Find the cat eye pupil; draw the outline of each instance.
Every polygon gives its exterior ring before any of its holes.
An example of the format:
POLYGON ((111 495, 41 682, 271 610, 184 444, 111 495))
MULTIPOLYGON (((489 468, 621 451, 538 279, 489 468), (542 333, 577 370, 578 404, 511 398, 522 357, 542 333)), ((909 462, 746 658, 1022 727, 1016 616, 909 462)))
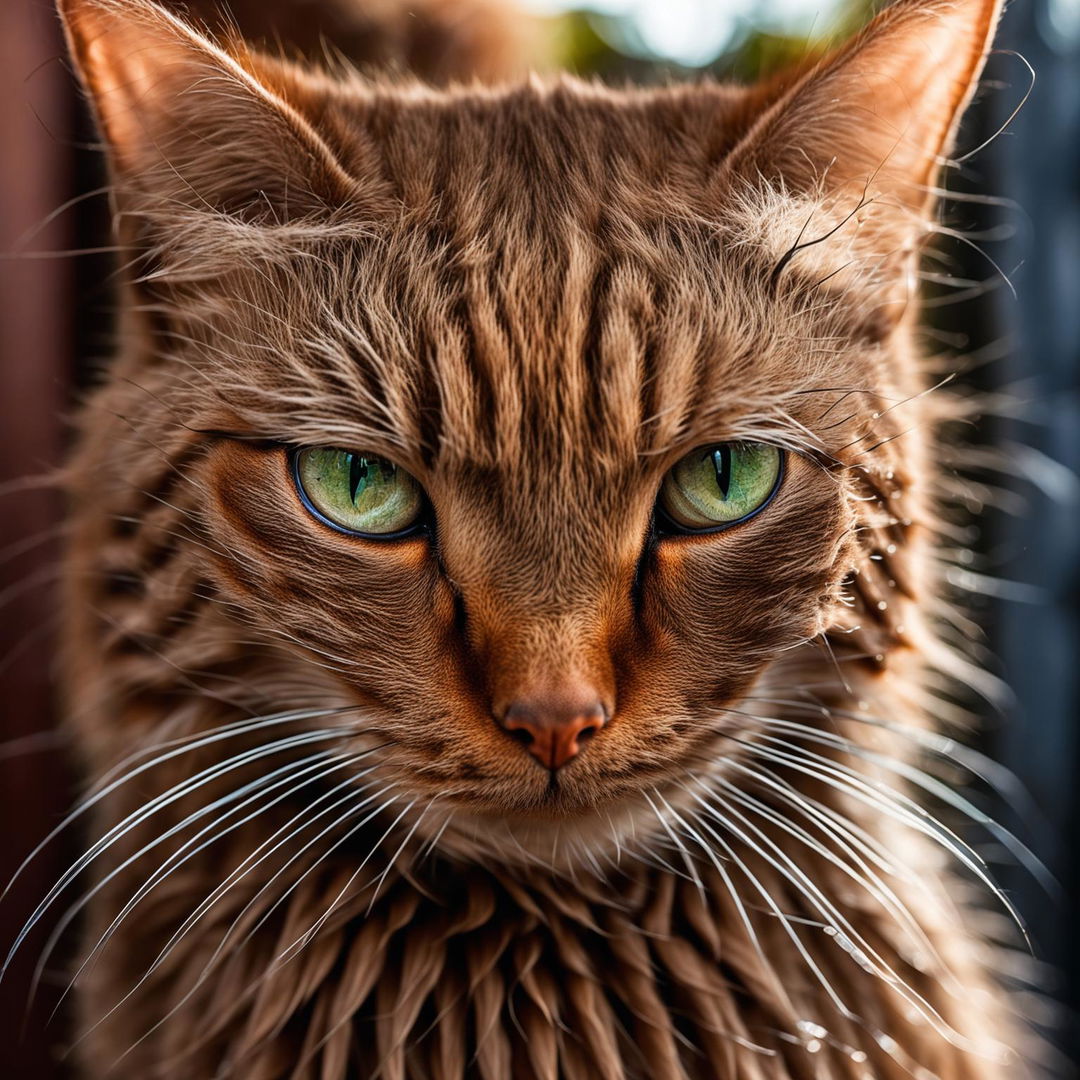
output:
POLYGON ((356 454, 350 454, 350 497, 355 503, 357 491, 362 480, 366 479, 368 472, 367 460, 356 454))
POLYGON ((393 481, 398 467, 386 460, 374 458, 366 455, 355 453, 349 453, 349 489, 350 497, 354 503, 369 479, 372 468, 378 469, 379 476, 372 478, 373 482, 380 480, 388 482, 393 481))
POLYGON ((731 462, 732 456, 730 446, 724 445, 714 452, 712 456, 716 475, 717 485, 723 498, 728 498, 731 479, 731 462))

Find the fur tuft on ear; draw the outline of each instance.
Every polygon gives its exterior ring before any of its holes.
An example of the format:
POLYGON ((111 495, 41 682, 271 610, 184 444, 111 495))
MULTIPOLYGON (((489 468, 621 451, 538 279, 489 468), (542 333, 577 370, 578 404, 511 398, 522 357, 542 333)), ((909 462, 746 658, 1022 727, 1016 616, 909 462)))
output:
POLYGON ((170 208, 214 210, 249 220, 279 223, 340 206, 357 195, 357 183, 297 103, 281 91, 295 82, 298 102, 306 99, 300 89, 304 74, 290 65, 250 55, 242 46, 227 48, 149 0, 58 0, 71 51, 105 137, 120 189, 149 200, 140 211, 169 214, 170 208))
POLYGON ((921 216, 932 202, 928 189, 951 146, 960 119, 977 86, 1002 6, 1002 0, 897 0, 878 15, 860 35, 809 70, 763 112, 725 162, 725 176, 780 184, 791 192, 849 193, 854 204, 863 191, 921 216))

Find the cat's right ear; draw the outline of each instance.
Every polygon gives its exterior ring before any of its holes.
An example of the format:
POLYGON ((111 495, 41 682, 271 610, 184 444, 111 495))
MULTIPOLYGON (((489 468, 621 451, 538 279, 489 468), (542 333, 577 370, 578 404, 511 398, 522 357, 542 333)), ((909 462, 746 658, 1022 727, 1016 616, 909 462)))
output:
POLYGON ((893 0, 852 40, 784 84, 724 161, 723 177, 773 185, 793 194, 846 193, 851 204, 862 195, 915 220, 926 214, 933 201, 932 185, 954 143, 958 124, 973 95, 989 51, 1003 0, 893 0))
MULTIPOLYGON (((251 54, 240 44, 224 46, 149 0, 58 0, 72 55, 106 140, 119 190, 137 198, 143 214, 210 209, 247 220, 278 223, 326 211, 362 197, 357 181, 304 110, 318 95, 296 68, 251 54)), ((363 148, 359 142, 349 149, 354 158, 363 148)), ((317 106, 306 109, 317 117, 317 106)))

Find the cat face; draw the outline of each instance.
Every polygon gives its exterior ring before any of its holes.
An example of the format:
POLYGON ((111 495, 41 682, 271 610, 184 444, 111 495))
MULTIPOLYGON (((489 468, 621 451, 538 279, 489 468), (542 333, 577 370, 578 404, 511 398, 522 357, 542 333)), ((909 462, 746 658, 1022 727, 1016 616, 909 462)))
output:
POLYGON ((253 354, 225 393, 234 416, 204 416, 199 427, 238 429, 244 438, 215 441, 202 474, 213 546, 230 553, 218 567, 231 597, 258 620, 280 621, 321 656, 332 656, 347 690, 371 709, 374 725, 422 791, 481 809, 547 813, 583 809, 659 782, 715 740, 715 729, 765 664, 825 627, 853 553, 845 478, 828 458, 850 428, 840 424, 827 444, 810 426, 833 400, 811 391, 851 378, 850 372, 816 373, 808 385, 788 360, 812 333, 814 319, 790 322, 789 339, 745 336, 748 302, 709 285, 736 280, 719 244, 711 258, 703 237, 692 286, 660 228, 643 260, 592 241, 562 242, 568 227, 559 221, 533 236, 493 236, 484 275, 462 274, 453 248, 417 277, 412 253, 403 251, 401 265, 347 277, 331 262, 342 306, 313 323, 260 359, 253 354), (305 506, 289 450, 297 446, 340 447, 377 454, 403 468, 422 487, 428 507, 422 531, 394 539, 346 535, 305 506), (784 448, 774 495, 757 514, 720 531, 677 532, 656 505, 664 480, 692 451, 751 439, 784 448), (498 722, 518 702, 558 708, 567 697, 585 707, 598 700, 606 721, 584 751, 553 774, 498 722), (282 393, 279 362, 286 349, 304 384, 282 393), (541 274, 550 285, 542 294, 513 288, 515 274, 541 274), (393 291, 407 273, 416 292, 405 305, 393 291), (305 340, 327 359, 314 366, 303 354, 305 340), (276 379, 281 405, 259 400, 276 379), (399 306, 393 321, 367 313, 399 306), (334 340, 332 327, 348 328, 349 340, 334 340), (306 396, 302 415, 288 402, 306 396))
MULTIPOLYGON (((579 89, 519 92, 472 103, 477 121, 450 140, 428 112, 397 112, 398 138, 441 159, 434 173, 454 179, 453 162, 486 155, 494 172, 504 139, 538 143, 535 171, 486 185, 437 184, 408 208, 408 232, 396 221, 368 239, 357 224, 323 251, 314 270, 286 255, 286 269, 237 270, 215 294, 222 320, 206 339, 232 338, 227 359, 192 358, 192 369, 211 372, 218 399, 196 423, 242 436, 213 442, 201 475, 212 546, 229 554, 216 566, 229 596, 259 624, 280 622, 320 657, 331 657, 347 694, 368 708, 367 728, 388 741, 410 788, 480 812, 562 815, 609 804, 682 773, 716 749, 716 732, 743 724, 729 712, 764 666, 831 624, 840 584, 853 559, 848 484, 836 456, 853 427, 828 409, 837 395, 821 389, 852 384, 875 346, 855 334, 838 345, 837 321, 855 322, 847 298, 812 292, 800 276, 774 299, 775 326, 763 323, 755 300, 780 252, 739 247, 731 226, 693 220, 692 190, 671 193, 653 215, 618 192, 650 190, 619 150, 631 133, 618 131, 601 157, 557 157, 558 141, 588 147, 621 120, 620 102, 580 100, 579 89), (428 506, 423 531, 393 539, 346 535, 306 505, 292 465, 296 447, 337 447, 382 456, 414 477, 428 506), (704 447, 746 444, 776 446, 777 486, 768 481, 761 512, 720 531, 678 532, 656 503, 679 461, 704 447), (555 772, 501 722, 513 707, 566 711, 568 723, 597 704, 603 722, 583 750, 555 772), (597 196, 581 205, 529 215, 547 191, 593 185, 597 196), (807 368, 805 355, 826 340, 831 361, 807 368), (267 289, 289 324, 267 327, 267 289)), ((704 173, 697 151, 674 171, 704 173)), ((403 189, 421 162, 412 158, 393 187, 403 189)), ((653 119, 656 139, 664 139, 664 113, 653 119)))
MULTIPOLYGON (((311 674, 334 703, 358 707, 397 783, 466 813, 548 820, 607 810, 723 755, 723 740, 749 723, 746 695, 822 632, 849 632, 874 663, 897 644, 899 614, 874 596, 875 564, 909 544, 920 473, 918 439, 895 445, 912 417, 897 408, 919 385, 902 333, 907 281, 928 179, 967 92, 954 77, 930 78, 958 31, 947 12, 908 4, 857 45, 804 75, 746 91, 713 87, 619 93, 573 83, 442 92, 331 81, 246 52, 221 50, 145 3, 71 5, 75 41, 113 147, 129 241, 138 249, 155 390, 144 423, 160 409, 190 432, 197 448, 185 470, 201 496, 197 516, 208 550, 202 571, 245 635, 289 636, 267 670, 311 674), (320 511, 296 455, 321 451, 326 472, 351 454, 406 480, 403 536, 356 535, 320 511), (700 465, 726 498, 732 455, 771 454, 773 478, 729 527, 680 528, 662 494, 700 465), (934 101, 891 90, 900 72, 934 101)), ((993 14, 989 14, 955 64, 976 62, 993 14)))

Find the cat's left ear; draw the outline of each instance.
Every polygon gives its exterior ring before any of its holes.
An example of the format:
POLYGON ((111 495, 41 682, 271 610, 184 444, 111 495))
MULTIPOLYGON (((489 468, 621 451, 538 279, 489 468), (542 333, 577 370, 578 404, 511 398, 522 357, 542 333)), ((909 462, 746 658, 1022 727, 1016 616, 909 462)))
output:
POLYGON ((282 64, 225 47, 149 0, 58 0, 72 55, 108 144, 112 165, 121 193, 137 197, 141 214, 166 217, 186 208, 218 210, 244 218, 279 222, 338 206, 356 195, 358 184, 312 120, 318 108, 305 108, 303 74, 282 64))
POLYGON ((923 216, 932 200, 931 188, 945 156, 951 149, 959 121, 975 90, 989 50, 1003 0, 897 0, 878 15, 861 34, 806 72, 768 105, 726 159, 722 170, 726 178, 775 184, 792 193, 850 194, 853 204, 863 194, 915 216, 923 216))

